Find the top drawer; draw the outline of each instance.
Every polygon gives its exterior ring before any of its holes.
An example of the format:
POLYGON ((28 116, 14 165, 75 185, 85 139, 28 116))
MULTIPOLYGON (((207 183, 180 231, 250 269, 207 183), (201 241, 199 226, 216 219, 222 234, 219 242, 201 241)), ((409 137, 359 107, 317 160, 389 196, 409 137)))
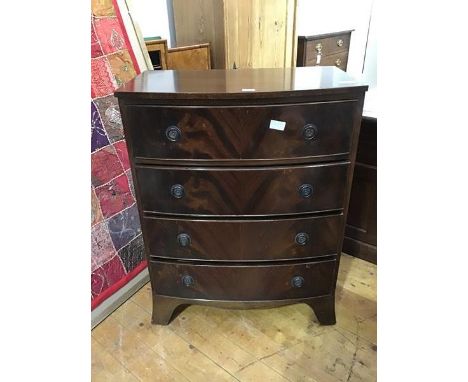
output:
POLYGON ((321 38, 317 37, 307 41, 307 59, 314 57, 319 53, 323 56, 333 55, 334 54, 341 53, 348 54, 350 43, 350 33, 345 33, 345 34, 326 37, 321 38))
POLYGON ((349 152, 353 121, 357 108, 357 101, 346 101, 289 105, 229 107, 186 107, 128 106, 125 115, 126 134, 131 136, 134 158, 146 158, 176 160, 225 161, 244 160, 269 160, 308 158, 322 158, 349 152), (284 130, 275 130, 273 121, 285 122, 284 130))

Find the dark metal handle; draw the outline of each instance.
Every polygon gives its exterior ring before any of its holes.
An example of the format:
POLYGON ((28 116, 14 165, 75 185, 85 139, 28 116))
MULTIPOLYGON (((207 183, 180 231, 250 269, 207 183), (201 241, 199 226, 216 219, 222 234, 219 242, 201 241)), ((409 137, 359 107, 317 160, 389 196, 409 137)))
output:
POLYGON ((191 238, 188 234, 184 233, 180 233, 179 235, 178 233, 177 240, 178 242, 181 247, 186 247, 190 246, 191 242, 191 238))
POLYGON ((305 140, 313 140, 317 137, 318 133, 318 127, 313 124, 307 124, 303 127, 303 131, 302 133, 305 140))
POLYGON ((303 246, 307 244, 309 241, 309 236, 307 233, 301 232, 295 236, 295 242, 299 245, 303 246))
POLYGON ((302 184, 298 189, 300 195, 304 198, 308 198, 312 196, 313 191, 313 187, 309 184, 302 184))
POLYGON ((174 142, 178 141, 181 137, 181 130, 176 126, 169 126, 166 130, 166 136, 168 140, 174 142))
POLYGON ((186 275, 182 277, 182 282, 184 286, 189 287, 193 285, 194 284, 194 280, 191 276, 187 275, 186 275))
POLYGON ((300 276, 296 276, 291 279, 291 283, 292 287, 297 288, 301 288, 304 284, 304 278, 300 276))
POLYGON ((173 197, 179 199, 183 197, 184 197, 185 193, 184 187, 182 185, 178 184, 173 184, 170 191, 173 197))

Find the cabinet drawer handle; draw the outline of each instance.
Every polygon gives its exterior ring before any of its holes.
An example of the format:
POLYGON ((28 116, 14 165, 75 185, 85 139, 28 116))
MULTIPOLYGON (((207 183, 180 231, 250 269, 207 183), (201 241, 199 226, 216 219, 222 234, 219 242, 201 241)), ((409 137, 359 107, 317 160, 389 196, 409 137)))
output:
POLYGON ((318 128, 313 124, 307 124, 303 127, 303 131, 302 134, 305 140, 314 140, 317 136, 318 132, 318 128))
POLYGON ((172 196, 177 199, 183 198, 185 194, 185 191, 183 186, 179 184, 173 184, 170 191, 172 196))
POLYGON ((338 68, 340 66, 342 62, 340 58, 338 58, 335 62, 335 64, 338 68))
POLYGON ((181 233, 177 235, 177 240, 180 246, 182 247, 186 247, 190 246, 191 242, 191 236, 185 233, 181 233))
POLYGON ((304 284, 304 278, 300 276, 296 276, 291 279, 291 284, 293 288, 301 288, 304 284))
POLYGON ((178 141, 181 137, 181 131, 178 127, 174 126, 169 126, 166 130, 165 134, 166 134, 167 139, 172 142, 174 142, 178 141))
POLYGON ((193 285, 194 284, 194 280, 191 276, 187 275, 186 275, 182 277, 182 282, 184 286, 189 287, 193 285))
POLYGON ((312 196, 313 191, 313 187, 309 184, 302 184, 298 189, 300 195, 304 198, 308 198, 312 196))
POLYGON ((308 234, 304 232, 299 232, 301 233, 297 233, 297 234, 295 237, 295 242, 299 245, 303 246, 307 244, 309 241, 309 236, 308 234))
POLYGON ((338 47, 342 47, 343 45, 343 41, 344 40, 341 39, 337 40, 337 45, 338 47))

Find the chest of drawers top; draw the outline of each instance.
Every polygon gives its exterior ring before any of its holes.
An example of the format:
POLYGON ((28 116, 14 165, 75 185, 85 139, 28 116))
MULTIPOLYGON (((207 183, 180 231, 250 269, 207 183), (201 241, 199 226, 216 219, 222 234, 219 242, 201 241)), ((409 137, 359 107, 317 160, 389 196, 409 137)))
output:
POLYGON ((277 68, 223 70, 219 69, 194 71, 193 70, 181 71, 166 70, 162 71, 146 71, 124 85, 115 92, 115 96, 129 104, 137 103, 194 105, 194 101, 199 105, 247 105, 277 103, 279 102, 298 103, 320 98, 324 100, 345 99, 353 94, 356 98, 367 90, 367 86, 359 82, 342 70, 331 66, 315 67, 277 68))

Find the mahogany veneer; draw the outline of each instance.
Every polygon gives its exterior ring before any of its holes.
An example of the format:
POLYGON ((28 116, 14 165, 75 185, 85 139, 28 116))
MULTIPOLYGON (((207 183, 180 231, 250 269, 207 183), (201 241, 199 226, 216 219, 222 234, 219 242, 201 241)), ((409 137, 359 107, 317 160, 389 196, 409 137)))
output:
POLYGON ((311 306, 322 324, 335 324, 334 295, 357 147, 364 95, 367 88, 335 67, 307 67, 307 68, 192 71, 151 71, 143 73, 117 90, 134 180, 153 292, 153 323, 167 325, 177 307, 189 304, 204 304, 235 308, 270 307, 302 302, 311 306))

